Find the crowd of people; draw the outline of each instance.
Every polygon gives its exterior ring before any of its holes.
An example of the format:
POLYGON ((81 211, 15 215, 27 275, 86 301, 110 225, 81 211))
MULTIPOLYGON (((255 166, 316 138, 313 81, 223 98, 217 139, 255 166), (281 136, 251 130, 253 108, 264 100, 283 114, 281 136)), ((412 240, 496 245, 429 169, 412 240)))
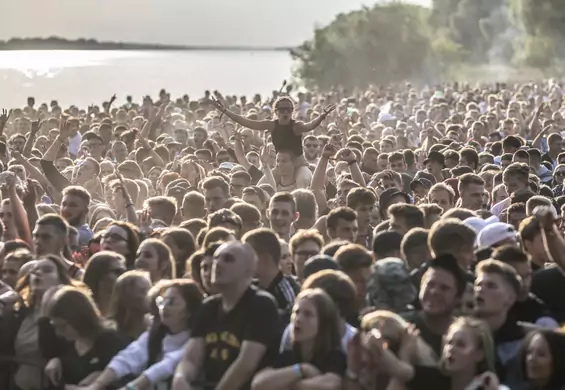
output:
POLYGON ((556 79, 529 83, 481 85, 445 84, 417 89, 409 84, 370 87, 362 92, 339 88, 326 92, 273 91, 272 96, 237 97, 207 92, 202 98, 172 97, 165 90, 138 103, 128 96, 121 104, 115 96, 98 106, 64 108, 55 101, 39 105, 30 97, 25 107, 0 111, 0 271, 0 388, 12 390, 155 390, 307 390, 330 389, 361 390, 565 390, 565 336, 560 327, 565 324, 565 191, 565 107, 564 90, 556 79))

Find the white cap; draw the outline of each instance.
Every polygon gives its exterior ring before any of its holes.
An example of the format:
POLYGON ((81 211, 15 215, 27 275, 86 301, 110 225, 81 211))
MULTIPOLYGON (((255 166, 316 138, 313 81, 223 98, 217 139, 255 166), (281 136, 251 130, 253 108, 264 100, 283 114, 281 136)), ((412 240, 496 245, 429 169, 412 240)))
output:
POLYGON ((517 233, 513 226, 509 224, 500 222, 495 222, 484 227, 480 232, 477 237, 477 245, 478 249, 483 249, 491 247, 503 241, 512 239, 517 241, 517 233))
POLYGON ((494 215, 486 219, 483 219, 479 217, 470 217, 464 220, 463 223, 469 227, 473 228, 475 230, 477 234, 481 232, 485 227, 493 223, 500 222, 500 221, 498 217, 494 215))

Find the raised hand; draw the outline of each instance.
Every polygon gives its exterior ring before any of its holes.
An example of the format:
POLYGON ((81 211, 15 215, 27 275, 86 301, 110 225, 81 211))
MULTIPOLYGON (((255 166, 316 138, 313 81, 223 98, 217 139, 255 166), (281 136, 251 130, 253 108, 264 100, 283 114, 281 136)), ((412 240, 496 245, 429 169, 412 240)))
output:
POLYGON ((356 156, 355 154, 351 149, 347 148, 342 148, 338 153, 336 157, 340 160, 343 161, 348 162, 346 163, 350 164, 356 161, 356 156))
POLYGON ((117 98, 116 94, 113 94, 109 102, 110 106, 111 105, 115 102, 117 98))
POLYGON ((69 118, 62 118, 61 120, 61 124, 59 132, 59 138, 64 141, 65 140, 71 137, 71 124, 67 119, 69 118))
MULTIPOLYGON (((148 141, 141 133, 138 129, 133 129, 133 131, 137 138, 138 138, 144 149, 151 149, 151 147, 148 141)), ((147 122, 147 120, 146 120, 144 125, 144 127, 147 122)))
POLYGON ((6 109, 2 109, 0 116, 0 127, 3 127, 7 122, 9 118, 9 114, 7 110, 6 109))
POLYGON ((322 157, 328 159, 329 159, 337 153, 337 148, 331 143, 327 143, 324 147, 322 153, 322 157))
POLYGON ((224 106, 220 100, 215 97, 211 96, 213 97, 210 98, 214 105, 216 109, 222 112, 222 113, 226 111, 226 110, 224 106))
POLYGON ((326 117, 332 112, 336 109, 337 105, 336 104, 332 104, 330 105, 329 105, 324 109, 323 116, 326 117))
POLYGON ((41 121, 37 120, 31 122, 31 134, 34 135, 39 131, 44 122, 45 121, 41 121))

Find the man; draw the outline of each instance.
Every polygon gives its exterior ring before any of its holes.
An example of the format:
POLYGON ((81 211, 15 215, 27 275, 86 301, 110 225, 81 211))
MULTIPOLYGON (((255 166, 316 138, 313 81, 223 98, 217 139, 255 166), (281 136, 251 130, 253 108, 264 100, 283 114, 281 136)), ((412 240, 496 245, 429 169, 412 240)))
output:
POLYGON ((374 260, 378 262, 379 260, 391 257, 400 258, 400 247, 402 239, 402 234, 396 231, 390 230, 385 230, 387 231, 382 231, 375 234, 372 244, 372 249, 374 260))
POLYGON ((456 195, 453 189, 449 186, 443 183, 437 183, 432 186, 428 192, 429 202, 436 204, 442 208, 444 212, 445 212, 455 207, 455 201, 456 195))
POLYGON ((349 244, 344 246, 343 246, 335 253, 334 258, 337 263, 345 274, 352 280, 356 287, 357 295, 357 309, 360 310, 364 307, 365 303, 366 288, 367 282, 372 273, 371 267, 373 263, 371 253, 364 247, 357 244, 349 244))
POLYGON ((354 243, 356 242, 358 231, 357 215, 354 210, 348 207, 339 207, 332 210, 328 215, 326 222, 326 226, 329 238, 333 241, 344 240, 354 243))
POLYGON ((529 179, 530 169, 528 165, 519 163, 512 163, 504 170, 502 179, 509 197, 492 206, 491 211, 493 215, 499 216, 508 208, 511 203, 511 196, 517 192, 517 191, 527 189, 529 185, 529 179))
POLYGON ((256 372, 267 364, 263 359, 270 355, 268 351, 278 343, 278 319, 277 306, 274 300, 268 293, 259 291, 250 284, 255 273, 257 258, 251 245, 235 242, 221 244, 215 253, 212 269, 212 282, 219 293, 205 301, 201 309, 194 319, 191 337, 185 349, 185 355, 177 367, 172 386, 173 390, 193 389, 191 383, 201 378, 206 384, 203 389, 228 390, 250 389, 250 382, 256 372))
POLYGON ((410 269, 414 270, 418 268, 423 264, 431 260, 431 256, 428 244, 429 231, 422 228, 413 228, 408 233, 403 236, 400 246, 400 250, 401 258, 406 262, 410 269))
POLYGON ((303 146, 304 156, 309 163, 316 164, 318 160, 318 156, 320 148, 318 139, 313 135, 306 135, 303 140, 303 146))
POLYGON ((167 226, 171 226, 177 212, 177 206, 175 198, 171 197, 159 196, 148 198, 144 203, 144 207, 149 213, 153 219, 157 219, 163 221, 167 226))
POLYGON ((459 305, 466 288, 466 281, 464 272, 457 265, 457 261, 453 256, 446 254, 438 257, 428 262, 427 269, 422 277, 420 285, 419 299, 421 306, 421 310, 408 313, 403 318, 415 325, 424 341, 441 357, 442 338, 453 321, 454 312, 459 305))
POLYGON ((317 231, 312 229, 313 230, 302 230, 292 237, 289 243, 289 249, 296 276, 300 281, 304 280, 304 266, 308 259, 320 253, 324 242, 323 238, 317 231))
POLYGON ((479 263, 477 267, 477 277, 474 284, 475 305, 475 315, 488 325, 493 334, 496 355, 499 365, 497 375, 503 380, 508 364, 517 354, 525 334, 524 330, 517 325, 515 319, 510 317, 509 312, 516 302, 521 290, 521 279, 512 267, 497 260, 486 260, 479 263))
POLYGON ((285 277, 281 271, 279 265, 281 254, 281 247, 278 236, 270 229, 262 228, 253 230, 245 234, 242 238, 242 242, 251 246, 254 250, 257 256, 258 261, 255 275, 257 279, 258 286, 272 295, 277 302, 283 330, 290 321, 290 317, 296 296, 300 292, 300 287, 292 277, 285 277))
POLYGON ((445 167, 445 156, 441 152, 435 151, 431 151, 428 155, 424 161, 424 165, 429 173, 433 175, 437 183, 443 182, 443 170, 445 167))
POLYGON ((230 196, 228 183, 225 182, 222 178, 218 177, 210 177, 202 182, 203 194, 204 194, 207 213, 210 214, 220 209, 225 208, 225 204, 230 196))
POLYGON ((469 167, 473 172, 477 172, 479 162, 479 158, 478 154, 476 150, 469 147, 470 148, 465 148, 460 151, 460 166, 462 166, 469 167))
POLYGON ((189 220, 195 218, 205 218, 206 214, 206 208, 205 197, 200 192, 196 191, 190 191, 184 195, 181 210, 182 216, 184 220, 189 220))
POLYGON ((278 192, 270 200, 268 212, 268 218, 270 223, 270 227, 278 234, 280 238, 288 242, 294 232, 293 233, 292 223, 298 219, 298 215, 294 198, 291 193, 285 192, 278 192))
POLYGON ((65 188, 62 195, 61 207, 60 214, 68 223, 70 225, 77 229, 79 233, 79 246, 86 246, 94 234, 86 222, 86 219, 88 214, 90 201, 90 194, 83 187, 77 186, 70 186, 65 188))
POLYGON ((485 190, 484 191, 485 181, 479 176, 472 173, 468 173, 461 176, 459 180, 458 192, 460 193, 461 204, 461 208, 465 208, 474 211, 481 210, 484 202, 485 190))
POLYGON ((423 212, 416 206, 409 204, 400 204, 392 204, 388 209, 389 221, 389 230, 394 230, 404 235, 413 228, 423 228, 425 223, 423 212))
POLYGON ((243 171, 237 171, 231 175, 230 180, 230 192, 231 196, 238 198, 242 198, 243 189, 247 187, 251 184, 251 176, 247 172, 243 171))
POLYGON ((242 223, 241 232, 241 236, 248 232, 255 229, 262 227, 262 219, 260 211, 254 206, 250 204, 242 202, 237 202, 229 209, 240 217, 242 223))
POLYGON ((436 257, 445 254, 452 255, 463 270, 467 270, 475 262, 476 258, 474 251, 474 247, 476 238, 476 231, 459 220, 454 218, 445 218, 433 224, 429 233, 429 239, 428 244, 431 254, 436 257))
POLYGON ((347 207, 349 207, 356 212, 359 232, 358 234, 356 243, 363 245, 367 248, 370 248, 372 242, 373 232, 373 227, 370 225, 371 215, 377 199, 374 192, 364 187, 358 187, 351 190, 347 196, 347 207))

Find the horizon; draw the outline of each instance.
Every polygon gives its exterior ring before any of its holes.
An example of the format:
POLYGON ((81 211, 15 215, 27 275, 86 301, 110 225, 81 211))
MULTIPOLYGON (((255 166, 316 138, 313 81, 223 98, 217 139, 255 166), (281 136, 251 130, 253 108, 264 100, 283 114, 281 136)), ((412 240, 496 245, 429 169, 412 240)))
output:
MULTIPOLYGON (((204 46, 294 47, 311 38, 315 28, 329 24, 339 14, 373 5, 379 1, 353 0, 309 0, 306 5, 300 0, 290 0, 266 3, 259 0, 240 0, 236 3, 231 0, 208 0, 202 3, 180 0, 163 0, 157 3, 153 0, 121 0, 117 3, 112 0, 53 0, 49 2, 38 2, 34 0, 20 0, 3 4, 5 18, 0 25, 0 40, 8 40, 12 38, 47 38, 54 36, 70 40, 82 38, 108 42, 118 42, 171 45, 204 46), (287 15, 293 16, 290 21, 287 15)), ((411 3, 429 6, 431 0, 410 0, 411 3)))

